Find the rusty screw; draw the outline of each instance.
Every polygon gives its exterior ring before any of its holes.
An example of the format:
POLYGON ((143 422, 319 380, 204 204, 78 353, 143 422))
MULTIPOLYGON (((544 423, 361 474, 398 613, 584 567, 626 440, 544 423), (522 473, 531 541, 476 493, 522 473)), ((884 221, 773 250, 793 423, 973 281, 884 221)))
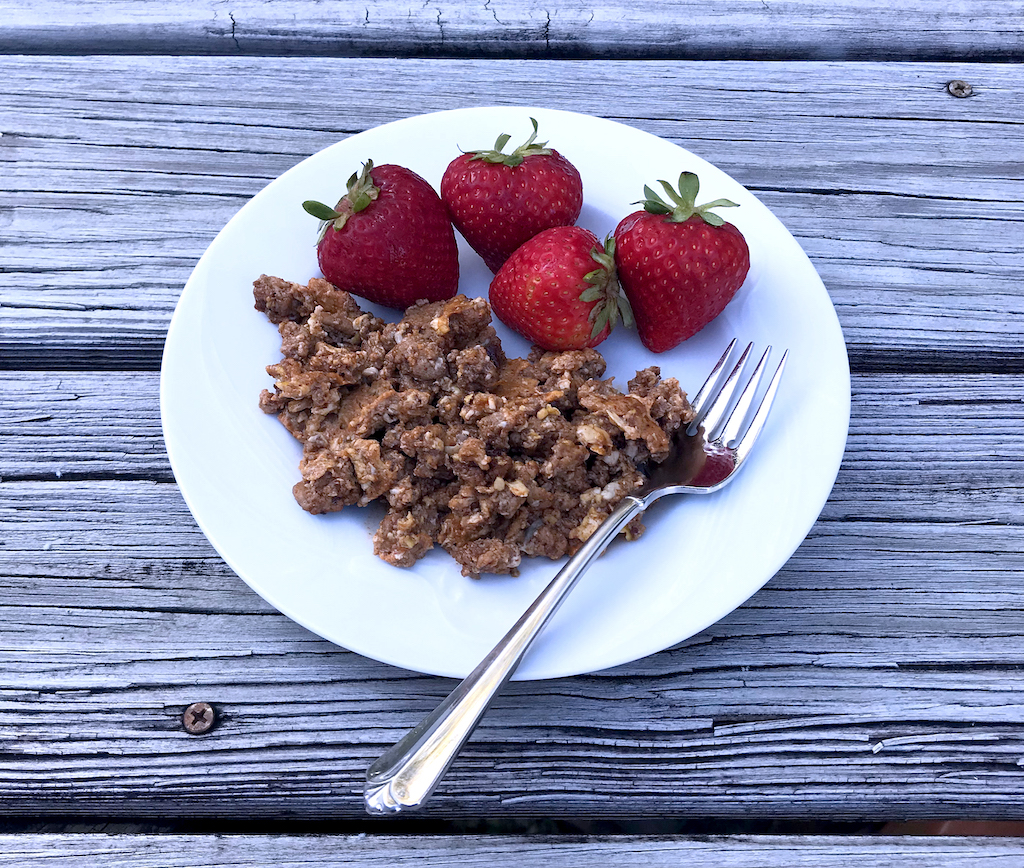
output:
POLYGON ((207 702, 198 702, 190 705, 185 709, 182 719, 184 728, 188 733, 195 735, 204 734, 211 730, 215 722, 215 713, 213 707, 207 702))
POLYGON ((960 80, 953 80, 947 83, 947 91, 953 96, 959 98, 965 98, 971 96, 973 92, 972 86, 967 82, 960 80))

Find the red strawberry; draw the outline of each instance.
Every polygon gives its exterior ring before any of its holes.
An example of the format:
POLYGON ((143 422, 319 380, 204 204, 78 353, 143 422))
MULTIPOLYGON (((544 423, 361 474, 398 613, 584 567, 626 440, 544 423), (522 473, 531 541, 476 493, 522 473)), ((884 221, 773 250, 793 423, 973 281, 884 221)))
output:
POLYGON ((458 252, 453 228, 442 202, 429 183, 409 169, 396 165, 375 166, 367 160, 360 175, 353 174, 347 184, 348 192, 333 209, 319 202, 309 201, 302 203, 305 210, 322 221, 317 259, 324 277, 337 287, 385 306, 403 309, 421 299, 436 301, 452 297, 457 291, 459 275, 458 252))
POLYGON ((542 230, 556 226, 573 225, 580 214, 583 200, 582 183, 579 173, 569 161, 545 143, 535 143, 538 131, 537 121, 531 118, 533 133, 525 143, 508 155, 501 152, 511 136, 504 134, 497 139, 494 149, 463 153, 450 164, 442 177, 440 193, 454 225, 493 272, 522 244, 542 230))
POLYGON ((489 300, 496 316, 509 327, 546 350, 565 350, 596 346, 607 337, 620 313, 626 325, 632 324, 628 303, 620 293, 614 265, 614 242, 611 238, 603 246, 592 232, 576 225, 546 229, 519 247, 506 261, 490 283, 489 300))
POLYGON ((666 181, 661 181, 671 202, 667 202, 645 185, 644 210, 635 212, 621 221, 615 230, 616 260, 620 281, 632 307, 641 341, 652 352, 662 352, 670 349, 697 332, 720 314, 742 284, 749 269, 749 251, 745 240, 739 230, 709 209, 736 205, 723 198, 700 206, 695 205, 699 182, 696 174, 685 172, 680 175, 678 193, 666 181))

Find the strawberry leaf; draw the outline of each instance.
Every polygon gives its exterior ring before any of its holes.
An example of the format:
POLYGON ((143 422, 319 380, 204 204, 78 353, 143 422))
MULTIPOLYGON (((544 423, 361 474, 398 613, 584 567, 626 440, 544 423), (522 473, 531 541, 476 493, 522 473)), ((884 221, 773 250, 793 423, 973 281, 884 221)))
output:
POLYGON ((316 200, 307 200, 302 203, 303 209, 311 215, 322 221, 331 221, 341 216, 339 212, 332 208, 316 200))
POLYGON ((606 328, 611 332, 620 316, 625 324, 632 325, 633 320, 628 301, 621 291, 614 260, 615 248, 614 236, 609 235, 601 247, 594 246, 590 252, 591 257, 600 267, 586 274, 583 279, 590 284, 580 295, 579 299, 584 303, 594 303, 588 314, 588 321, 592 323, 591 339, 597 338, 606 328))
POLYGON ((631 306, 627 298, 624 294, 620 294, 617 299, 617 305, 618 313, 622 320, 624 328, 633 328, 635 321, 631 306))
POLYGON ((701 209, 708 209, 718 207, 739 207, 738 204, 727 199, 722 199, 720 198, 700 206, 701 209))
POLYGON ((616 309, 616 305, 611 305, 605 304, 600 307, 596 316, 593 321, 593 325, 591 333, 591 338, 597 337, 609 324, 609 320, 611 315, 611 311, 616 309))
POLYGON ((370 195, 366 190, 358 190, 350 194, 351 213, 358 213, 368 207, 375 197, 370 195))
POLYGON ((538 123, 535 118, 530 118, 533 129, 532 133, 526 141, 509 154, 502 153, 504 148, 511 138, 510 134, 502 134, 497 138, 494 148, 490 150, 480 150, 466 153, 471 153, 471 161, 480 160, 494 164, 501 164, 510 167, 515 167, 521 164, 527 156, 549 155, 553 152, 547 147, 547 142, 537 143, 538 123))
POLYGON ((687 203, 692 208, 694 206, 699 190, 699 179, 697 175, 691 172, 684 171, 680 175, 678 184, 679 188, 680 198, 687 203))
POLYGON ((373 167, 373 161, 369 160, 364 164, 361 173, 353 173, 347 183, 347 192, 334 209, 315 200, 307 200, 301 204, 304 210, 321 221, 318 236, 318 244, 330 226, 340 231, 352 215, 366 209, 379 195, 380 189, 374 185, 370 172, 373 167))
POLYGON ((685 198, 678 193, 666 180, 659 180, 659 182, 665 190, 669 200, 674 203, 677 207, 692 207, 693 200, 687 202, 685 198))
MULTIPOLYGON (((349 179, 346 196, 339 205, 343 210, 342 216, 346 219, 351 214, 358 213, 366 208, 378 197, 380 189, 374 185, 371 173, 373 166, 372 160, 367 160, 358 176, 354 175, 349 179), (347 206, 343 204, 347 201, 347 206)), ((336 228, 342 228, 336 224, 336 228)))
POLYGON ((644 209, 650 213, 662 215, 668 215, 673 212, 673 208, 661 198, 661 196, 650 187, 645 185, 644 189, 645 199, 639 201, 633 204, 639 204, 643 205, 644 209))
POLYGON ((684 171, 679 175, 678 190, 664 180, 659 180, 669 201, 668 202, 648 185, 644 186, 645 199, 636 204, 642 204, 645 210, 650 213, 665 216, 668 222, 682 223, 694 216, 698 216, 711 226, 722 226, 726 221, 711 210, 715 208, 728 207, 738 207, 736 203, 726 199, 719 199, 700 205, 696 205, 696 198, 699 191, 699 177, 691 172, 684 171))

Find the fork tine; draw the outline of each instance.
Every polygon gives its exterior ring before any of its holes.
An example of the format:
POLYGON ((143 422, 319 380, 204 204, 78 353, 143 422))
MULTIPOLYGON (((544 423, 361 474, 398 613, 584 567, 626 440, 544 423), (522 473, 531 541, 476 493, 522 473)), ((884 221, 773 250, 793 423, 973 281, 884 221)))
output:
POLYGON ((735 463, 737 467, 741 464, 750 452, 766 421, 770 411, 778 389, 788 356, 788 349, 783 354, 777 369, 767 388, 759 406, 746 431, 734 448, 735 463))
POLYGON ((711 372, 706 380, 690 403, 697 422, 703 417, 704 406, 718 390, 719 382, 724 374, 726 363, 737 343, 737 339, 733 338, 711 372))
POLYGON ((770 344, 765 350, 754 370, 740 394, 729 416, 725 421, 720 435, 716 437, 712 433, 711 437, 720 441, 723 445, 728 446, 739 437, 743 429, 745 421, 756 394, 766 366, 772 348, 770 344))
POLYGON ((711 400, 702 417, 698 417, 690 427, 702 424, 706 433, 709 434, 717 427, 728 411, 734 393, 740 381, 740 375, 753 345, 752 343, 747 345, 736 364, 718 393, 711 400))

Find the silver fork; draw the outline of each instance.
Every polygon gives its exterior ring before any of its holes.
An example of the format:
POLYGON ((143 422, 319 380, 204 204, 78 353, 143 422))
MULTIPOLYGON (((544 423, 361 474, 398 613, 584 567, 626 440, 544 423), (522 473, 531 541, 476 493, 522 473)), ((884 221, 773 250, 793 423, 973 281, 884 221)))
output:
POLYGON ((529 647, 585 571, 625 525, 661 497, 671 494, 715 492, 731 481, 747 459, 767 419, 788 357, 785 352, 753 416, 749 416, 772 347, 768 347, 741 390, 742 374, 753 346, 749 343, 730 372, 727 365, 737 343, 734 338, 691 403, 696 419, 684 430, 678 432, 668 459, 654 467, 643 487, 625 498, 554 578, 502 640, 432 713, 369 767, 364 794, 366 810, 373 815, 422 808, 493 701, 518 666, 529 647))

